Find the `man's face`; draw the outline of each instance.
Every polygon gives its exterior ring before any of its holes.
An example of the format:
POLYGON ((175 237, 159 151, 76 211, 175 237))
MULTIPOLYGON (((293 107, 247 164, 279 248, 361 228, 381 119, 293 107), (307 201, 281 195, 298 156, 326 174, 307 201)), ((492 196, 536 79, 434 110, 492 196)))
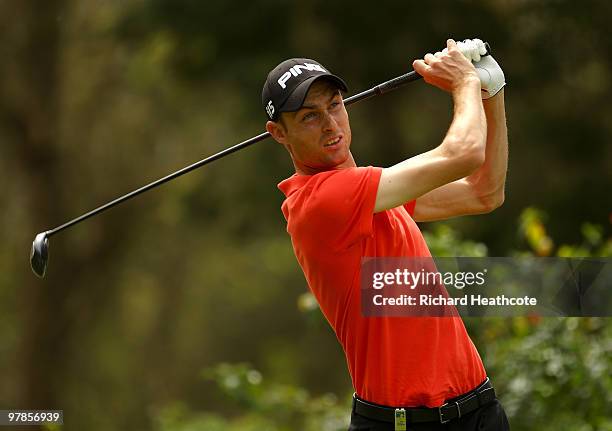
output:
POLYGON ((311 86, 301 109, 296 112, 282 113, 282 122, 275 123, 274 132, 268 128, 276 140, 283 144, 291 154, 298 173, 311 174, 326 170, 354 166, 354 162, 349 150, 351 139, 351 133, 347 111, 343 103, 341 93, 334 84, 326 80, 318 80, 311 86))

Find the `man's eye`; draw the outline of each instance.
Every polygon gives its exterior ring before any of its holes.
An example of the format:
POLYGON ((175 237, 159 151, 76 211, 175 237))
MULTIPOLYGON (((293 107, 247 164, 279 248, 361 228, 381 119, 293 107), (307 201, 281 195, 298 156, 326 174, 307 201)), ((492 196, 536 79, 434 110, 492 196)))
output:
POLYGON ((317 115, 313 112, 312 112, 305 114, 303 118, 303 120, 308 120, 315 117, 317 115))
POLYGON ((340 102, 335 101, 331 103, 331 107, 334 108, 340 105, 340 102))

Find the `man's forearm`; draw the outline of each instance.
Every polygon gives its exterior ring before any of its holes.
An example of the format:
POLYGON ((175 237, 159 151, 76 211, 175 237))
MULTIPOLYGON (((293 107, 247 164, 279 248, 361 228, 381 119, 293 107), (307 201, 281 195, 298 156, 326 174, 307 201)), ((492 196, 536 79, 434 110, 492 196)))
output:
POLYGON ((486 128, 487 126, 482 104, 480 100, 480 86, 477 80, 475 85, 467 84, 453 91, 454 113, 453 119, 441 146, 446 154, 452 158, 456 158, 468 154, 481 153, 481 161, 485 144, 486 128))
POLYGON ((489 197, 495 195, 503 201, 504 189, 507 169, 508 157, 508 140, 505 111, 504 98, 504 90, 502 89, 497 95, 482 102, 484 107, 487 125, 487 134, 485 156, 485 161, 481 167, 467 178, 478 190, 483 196, 489 197))

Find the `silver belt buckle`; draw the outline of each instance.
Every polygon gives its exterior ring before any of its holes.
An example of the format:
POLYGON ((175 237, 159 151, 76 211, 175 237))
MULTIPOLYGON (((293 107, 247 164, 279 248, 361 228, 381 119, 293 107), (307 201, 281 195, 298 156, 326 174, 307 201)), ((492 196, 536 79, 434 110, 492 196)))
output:
MULTIPOLYGON (((449 403, 446 403, 439 407, 438 408, 440 423, 444 424, 450 421, 451 419, 444 420, 443 417, 442 408, 443 408, 449 405, 449 403)), ((461 416, 461 410, 458 401, 454 402, 454 403, 457 409, 458 416, 457 419, 462 417, 461 416)))
POLYGON ((450 419, 446 420, 443 419, 442 407, 443 408, 445 407, 449 404, 447 403, 446 403, 439 407, 438 408, 440 423, 443 424, 444 424, 450 421, 450 419))

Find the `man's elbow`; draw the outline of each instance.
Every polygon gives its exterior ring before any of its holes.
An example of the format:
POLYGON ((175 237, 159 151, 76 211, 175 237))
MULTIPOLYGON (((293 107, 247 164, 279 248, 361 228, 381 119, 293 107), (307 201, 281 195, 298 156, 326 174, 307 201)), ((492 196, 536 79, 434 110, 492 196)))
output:
POLYGON ((481 206, 479 213, 484 214, 489 213, 502 206, 505 199, 505 195, 503 187, 502 189, 495 193, 488 195, 484 196, 480 198, 481 206))

